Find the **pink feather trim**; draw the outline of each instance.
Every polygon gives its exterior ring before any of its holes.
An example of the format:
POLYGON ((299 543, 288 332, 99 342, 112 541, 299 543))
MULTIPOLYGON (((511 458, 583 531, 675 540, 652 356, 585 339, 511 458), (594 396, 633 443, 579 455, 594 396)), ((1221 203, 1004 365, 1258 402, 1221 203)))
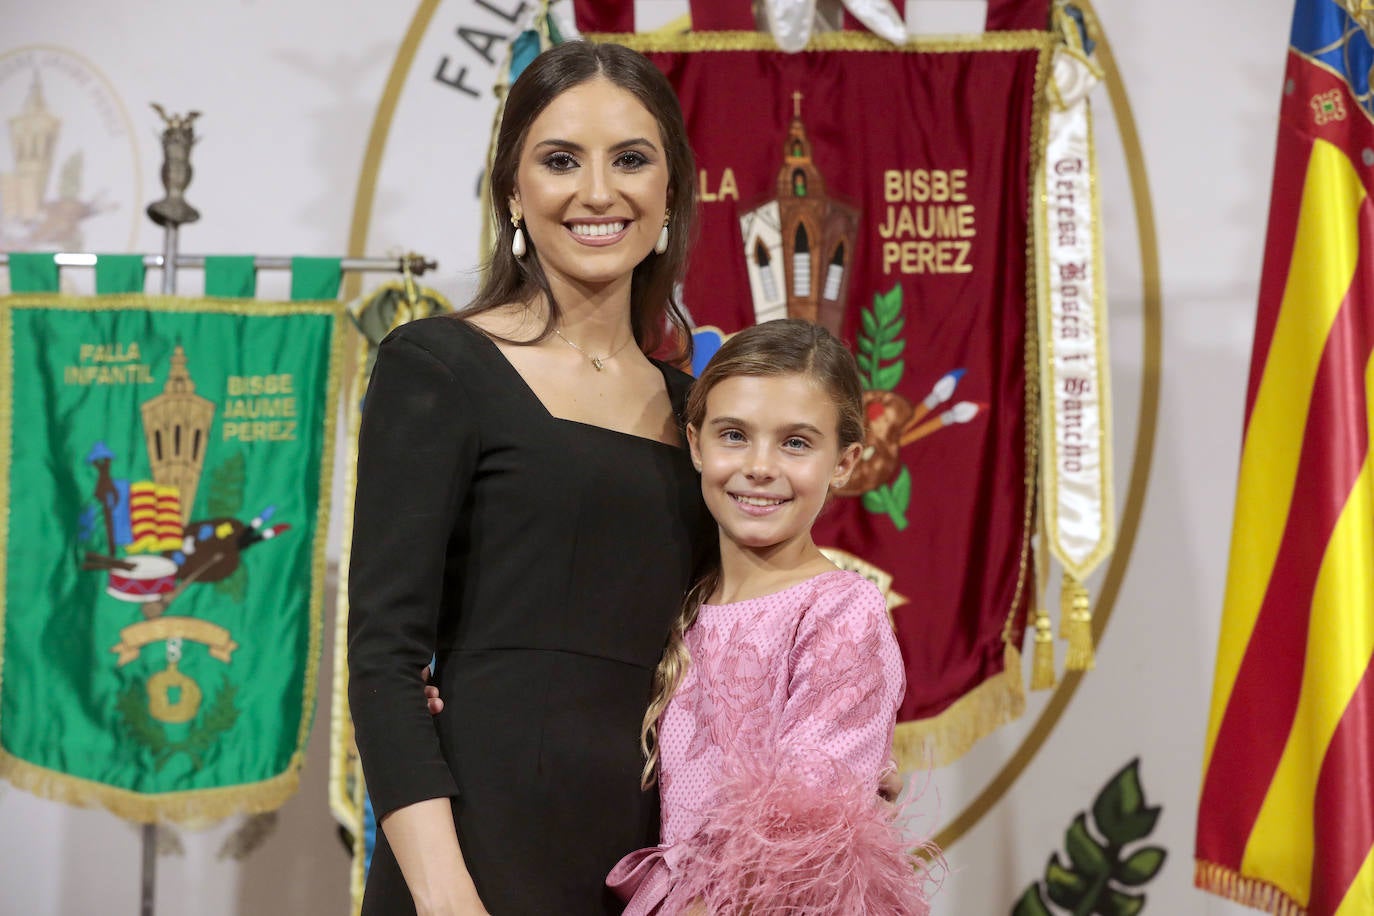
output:
POLYGON ((927 916, 930 910, 926 889, 931 880, 927 864, 914 852, 932 853, 933 848, 907 840, 897 825, 898 809, 878 796, 875 780, 855 779, 846 767, 831 763, 832 772, 818 774, 814 757, 795 767, 744 761, 729 767, 700 832, 682 845, 678 880, 660 912, 674 915, 700 899, 710 914, 748 913, 752 916, 927 916))

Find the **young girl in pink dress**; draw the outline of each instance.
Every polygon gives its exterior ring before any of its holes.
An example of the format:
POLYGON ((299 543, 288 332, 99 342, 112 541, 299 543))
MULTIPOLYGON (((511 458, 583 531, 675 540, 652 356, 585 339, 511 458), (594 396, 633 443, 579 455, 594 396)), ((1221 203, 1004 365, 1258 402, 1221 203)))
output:
POLYGON ((845 485, 863 449, 862 389, 852 355, 824 329, 800 320, 778 320, 749 328, 726 342, 693 386, 687 407, 688 439, 705 501, 719 528, 719 557, 688 595, 659 668, 642 735, 646 786, 658 778, 662 815, 660 845, 631 853, 618 863, 606 881, 627 902, 626 915, 719 914, 927 914, 926 871, 893 821, 894 808, 879 795, 904 685, 903 668, 883 597, 869 580, 831 565, 812 540, 811 526, 833 491, 845 485))

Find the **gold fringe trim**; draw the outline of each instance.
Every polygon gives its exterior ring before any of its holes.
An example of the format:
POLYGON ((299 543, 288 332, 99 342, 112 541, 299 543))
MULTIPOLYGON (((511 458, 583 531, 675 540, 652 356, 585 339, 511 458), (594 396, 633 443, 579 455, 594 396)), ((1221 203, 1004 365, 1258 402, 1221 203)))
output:
POLYGON ((265 781, 232 787, 151 794, 135 792, 56 772, 30 763, 0 749, 0 776, 22 790, 65 804, 80 807, 101 806, 123 819, 139 823, 175 823, 196 829, 237 814, 257 814, 276 810, 297 791, 303 756, 299 751, 293 755, 286 771, 265 781))
POLYGON ((333 688, 331 711, 331 741, 329 797, 331 811, 337 820, 356 836, 362 832, 362 805, 356 798, 353 784, 362 780, 361 770, 355 749, 351 714, 348 704, 347 638, 349 609, 347 587, 350 569, 352 528, 356 482, 357 444, 361 418, 360 402, 366 387, 368 340, 359 333, 354 349, 354 375, 345 403, 346 443, 347 454, 344 463, 344 505, 340 514, 341 529, 339 555, 336 568, 336 586, 333 688))
POLYGON ((1038 691, 1052 689, 1057 683, 1054 654, 1054 637, 1052 624, 1049 615, 1038 603, 1034 615, 1034 650, 1030 689, 1038 691))
POLYGON ((1086 587, 1067 571, 1063 577, 1061 588, 1061 621, 1068 644, 1065 666, 1066 671, 1091 671, 1095 666, 1090 595, 1086 587))
POLYGON ((344 303, 333 300, 326 300, 313 303, 323 311, 332 315, 333 325, 330 337, 329 361, 323 415, 325 421, 318 486, 315 539, 312 549, 311 574, 311 590, 309 606, 309 641, 302 704, 302 711, 297 740, 297 755, 302 754, 307 745, 316 710, 323 639, 323 610, 327 571, 327 545, 329 536, 337 422, 340 405, 342 366, 345 355, 346 335, 352 328, 344 303))
MULTIPOLYGON (((910 40, 904 45, 896 45, 870 31, 845 31, 814 33, 801 53, 834 51, 951 53, 979 51, 1001 51, 1008 52, 1032 50, 1049 51, 1055 38, 1047 31, 1006 31, 964 36, 923 36, 910 40)), ((682 34, 644 33, 588 33, 583 36, 587 41, 616 43, 644 53, 685 53, 718 51, 739 52, 767 52, 780 50, 770 33, 756 31, 702 31, 682 34)))
POLYGON ((1275 885, 1261 879, 1246 877, 1224 866, 1197 859, 1195 866, 1194 885, 1202 890, 1230 900, 1242 905, 1278 916, 1307 916, 1307 908, 1275 885))
POLYGON ((1020 717, 1025 709, 1025 697, 1021 669, 1021 653, 1012 645, 1006 643, 1004 651, 1004 669, 968 692, 940 714, 930 718, 898 723, 894 737, 893 754, 901 771, 947 766, 969 751, 976 743, 996 729, 1020 717))
POLYGON ((1047 41, 1038 57, 1033 91, 1028 160, 1028 190, 1025 287, 1026 307, 1023 352, 1025 386, 1024 401, 1025 428, 1024 455, 1025 462, 1022 549, 1016 589, 1003 636, 1005 644, 1011 645, 1012 619, 1028 580, 1030 585, 1030 606, 1034 612, 1035 630, 1030 688, 1034 690, 1048 689, 1055 685, 1054 650, 1052 638, 1047 644, 1042 641, 1043 629, 1051 625, 1042 603, 1047 574, 1047 555, 1043 508, 1041 504, 1039 465, 1042 451, 1040 412, 1042 394, 1040 386, 1040 313, 1041 261, 1037 254, 1044 249, 1044 225, 1040 216, 1045 194, 1043 164, 1047 153, 1049 114, 1044 89, 1051 80, 1052 42, 1047 41), (1031 543, 1038 533, 1039 541, 1033 550, 1031 543))

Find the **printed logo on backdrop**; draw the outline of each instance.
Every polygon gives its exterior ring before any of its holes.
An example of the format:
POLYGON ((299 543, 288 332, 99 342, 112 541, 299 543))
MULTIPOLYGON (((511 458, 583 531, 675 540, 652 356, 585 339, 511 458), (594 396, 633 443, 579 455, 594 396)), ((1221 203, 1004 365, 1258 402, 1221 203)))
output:
POLYGON ((440 264, 433 284, 456 303, 467 301, 476 285, 476 265, 481 255, 483 220, 479 197, 497 103, 494 87, 506 71, 512 39, 528 26, 536 6, 526 0, 447 0, 433 4, 427 20, 413 24, 414 55, 398 76, 403 78, 392 110, 374 125, 374 144, 381 130, 389 139, 375 164, 377 195, 364 243, 369 250, 398 249, 420 251, 440 264))
POLYGON ((87 59, 63 48, 31 46, 0 52, 0 195, 0 251, 69 250, 126 250, 132 247, 142 215, 142 193, 138 146, 126 106, 100 71, 87 59))

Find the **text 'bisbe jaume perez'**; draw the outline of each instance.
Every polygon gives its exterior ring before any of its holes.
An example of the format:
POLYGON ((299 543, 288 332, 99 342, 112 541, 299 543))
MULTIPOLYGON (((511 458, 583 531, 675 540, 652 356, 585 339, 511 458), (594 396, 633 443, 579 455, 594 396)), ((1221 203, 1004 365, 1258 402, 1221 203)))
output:
POLYGON ((968 169, 918 169, 886 170, 883 175, 883 199, 887 203, 877 230, 882 241, 882 265, 884 274, 959 274, 972 272, 972 241, 976 236, 976 207, 968 201, 968 169))

